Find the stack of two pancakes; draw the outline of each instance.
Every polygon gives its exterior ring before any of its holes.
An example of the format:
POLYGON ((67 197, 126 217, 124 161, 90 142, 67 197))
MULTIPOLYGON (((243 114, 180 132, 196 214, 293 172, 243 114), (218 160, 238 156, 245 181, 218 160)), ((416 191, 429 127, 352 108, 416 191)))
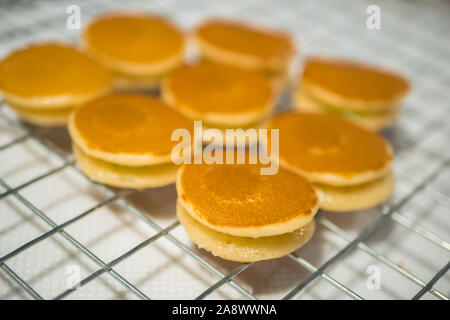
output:
POLYGON ((78 164, 84 173, 94 181, 117 187, 139 189, 164 186, 175 182, 178 166, 172 162, 171 156, 172 150, 176 143, 171 141, 172 132, 176 129, 185 129, 191 132, 192 128, 191 122, 170 108, 158 99, 148 96, 133 94, 111 94, 96 99, 79 107, 71 114, 68 129, 73 141, 74 153, 78 164))
POLYGON ((112 83, 112 77, 109 71, 91 58, 69 45, 52 42, 31 45, 13 52, 0 62, 0 89, 5 100, 11 108, 29 123, 45 126, 52 126, 65 125, 71 111, 76 107, 109 91, 112 83))
POLYGON ((178 196, 177 217, 193 242, 215 255, 231 261, 247 262, 277 258, 285 255, 298 249, 310 239, 315 229, 314 216, 318 209, 318 197, 312 185, 299 176, 283 169, 274 175, 261 175, 261 164, 203 164, 199 165, 184 165, 180 168, 176 183, 178 196))
POLYGON ((282 31, 242 22, 223 19, 209 19, 201 24, 193 31, 192 36, 199 50, 201 58, 207 60, 223 64, 235 65, 239 67, 256 71, 271 79, 274 84, 279 88, 284 87, 289 79, 289 68, 296 51, 296 46, 290 35, 282 31))
POLYGON ((320 208, 335 212, 344 212, 368 209, 379 204, 389 197, 393 190, 395 183, 392 167, 393 153, 389 144, 382 136, 335 116, 318 114, 296 113, 285 113, 272 119, 269 127, 279 129, 279 162, 281 166, 303 177, 314 185, 320 196, 320 208))
POLYGON ((163 76, 180 66, 184 62, 185 48, 185 38, 183 32, 174 24, 164 17, 148 13, 119 12, 102 15, 93 20, 83 31, 81 45, 84 50, 113 73, 114 77, 113 85, 115 89, 124 90, 157 89, 163 76))
POLYGON ((264 127, 275 106, 278 97, 276 90, 268 78, 257 72, 228 65, 206 62, 202 62, 194 65, 185 66, 173 72, 163 80, 161 93, 164 100, 174 109, 189 118, 195 120, 201 120, 204 127, 217 129, 224 133, 226 129, 234 129, 239 128, 243 129, 264 127))
POLYGON ((371 130, 379 130, 390 126, 396 121, 402 102, 409 90, 409 83, 404 77, 391 71, 354 61, 341 59, 334 59, 319 57, 312 57, 306 61, 300 85, 295 94, 295 106, 298 110, 308 112, 334 114, 345 118, 371 130))

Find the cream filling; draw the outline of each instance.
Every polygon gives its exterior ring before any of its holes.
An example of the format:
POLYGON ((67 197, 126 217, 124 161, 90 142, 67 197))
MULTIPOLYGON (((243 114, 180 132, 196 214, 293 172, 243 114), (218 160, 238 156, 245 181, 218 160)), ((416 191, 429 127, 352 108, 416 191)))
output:
POLYGON ((116 164, 91 157, 84 153, 81 148, 73 143, 73 148, 76 160, 82 171, 90 178, 94 181, 105 184, 117 187, 125 188, 142 189, 152 187, 158 187, 174 183, 179 166, 172 163, 168 163, 142 166, 129 166, 116 164))

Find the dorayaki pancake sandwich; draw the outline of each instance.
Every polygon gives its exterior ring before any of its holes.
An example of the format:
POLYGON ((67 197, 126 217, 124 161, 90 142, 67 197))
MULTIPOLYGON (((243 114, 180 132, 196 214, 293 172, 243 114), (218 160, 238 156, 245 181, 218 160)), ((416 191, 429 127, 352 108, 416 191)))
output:
POLYGON ((285 32, 262 27, 243 22, 223 19, 210 19, 197 27, 193 33, 193 37, 203 58, 221 63, 229 64, 260 71, 269 76, 280 86, 287 82, 289 75, 289 67, 296 52, 296 47, 291 37, 285 32))
POLYGON ((327 113, 341 116, 360 125, 372 130, 379 130, 391 126, 395 121, 399 112, 402 102, 409 91, 410 86, 407 80, 397 73, 362 63, 349 60, 313 57, 306 61, 299 86, 295 94, 294 101, 295 107, 301 111, 319 113, 327 113))
POLYGON ((277 258, 297 250, 311 238, 314 230, 314 217, 318 208, 318 198, 314 187, 301 177, 281 168, 275 175, 260 175, 261 164, 191 164, 182 166, 178 173, 176 185, 178 197, 177 216, 193 242, 215 255, 228 260, 246 262, 277 258))
POLYGON ((101 63, 113 71, 115 76, 114 86, 119 89, 153 89, 158 88, 162 76, 179 66, 184 61, 185 47, 184 35, 179 29, 164 17, 146 13, 117 12, 103 15, 93 20, 84 30, 82 36, 82 45, 84 49, 101 63))
POLYGON ((377 134, 336 116, 320 114, 294 113, 288 112, 273 118, 270 124, 270 128, 279 129, 279 165, 303 177, 314 184, 319 193, 321 208, 329 211, 342 212, 366 209, 376 206, 385 200, 393 192, 395 181, 392 171, 393 152, 390 146, 384 138, 377 134))
POLYGON ((12 109, 16 111, 25 121, 34 124, 46 126, 66 125, 71 109, 79 105, 104 94, 110 90, 112 78, 110 72, 95 61, 69 45, 55 42, 47 42, 45 43, 37 43, 17 50, 4 58, 0 63, 0 89, 4 99, 12 109))
POLYGON ((278 92, 268 78, 255 71, 233 66, 203 61, 192 65, 185 65, 164 78, 161 89, 162 98, 172 107, 190 119, 202 121, 204 127, 224 130, 228 128, 254 128, 263 126, 275 107, 278 96, 278 92))
POLYGON ((192 123, 158 99, 149 96, 134 94, 110 94, 89 102, 74 110, 70 117, 69 126, 69 132, 72 138, 74 151, 77 162, 83 172, 94 181, 117 187, 140 189, 151 187, 157 187, 174 183, 178 166, 172 162, 171 155, 172 149, 177 142, 170 141, 173 130, 183 128, 192 131, 192 123))

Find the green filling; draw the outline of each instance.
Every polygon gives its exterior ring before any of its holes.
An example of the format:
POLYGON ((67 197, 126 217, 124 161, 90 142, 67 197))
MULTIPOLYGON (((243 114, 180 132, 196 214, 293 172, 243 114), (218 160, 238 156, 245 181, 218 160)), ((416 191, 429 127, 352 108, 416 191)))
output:
POLYGON ((114 170, 118 171, 122 173, 128 174, 133 173, 131 174, 136 174, 140 173, 140 171, 144 170, 146 171, 151 169, 154 170, 167 170, 169 167, 176 166, 175 164, 171 163, 165 163, 152 165, 138 166, 129 166, 103 161, 105 163, 109 165, 112 170, 114 170))
POLYGON ((362 117, 370 115, 366 112, 362 111, 358 111, 347 109, 346 108, 341 106, 337 106, 317 101, 315 102, 319 103, 325 110, 326 108, 327 112, 333 114, 345 117, 362 117))
POLYGON ((386 115, 390 112, 380 111, 370 111, 352 110, 352 109, 345 106, 340 106, 327 103, 320 100, 308 93, 305 94, 312 100, 317 103, 322 107, 328 112, 332 114, 350 118, 355 117, 381 116, 382 115, 386 114, 386 115))

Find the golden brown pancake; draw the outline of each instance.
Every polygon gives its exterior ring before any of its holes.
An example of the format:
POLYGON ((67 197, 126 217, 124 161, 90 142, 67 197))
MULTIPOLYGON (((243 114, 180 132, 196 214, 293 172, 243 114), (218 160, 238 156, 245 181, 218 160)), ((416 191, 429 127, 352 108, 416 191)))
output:
POLYGON ((292 232, 310 223, 317 211, 318 199, 315 189, 301 177, 281 168, 275 175, 261 175, 261 164, 192 164, 181 166, 177 178, 177 188, 178 198, 183 207, 194 218, 205 226, 216 231, 240 237, 250 237, 254 238, 272 236, 292 232))
POLYGON ((172 132, 176 129, 183 128, 192 131, 193 127, 192 123, 172 109, 159 99, 144 95, 132 94, 111 94, 89 102, 76 109, 71 115, 69 123, 69 131, 74 142, 83 152, 92 157, 105 161, 128 166, 144 166, 170 162, 172 148, 179 142, 171 141, 172 132))
POLYGON ((183 207, 178 201, 177 206, 177 216, 181 224, 185 229, 192 241, 196 243, 199 247, 205 249, 214 255, 228 260, 242 262, 250 262, 271 259, 281 257, 294 251, 305 244, 312 237, 315 227, 314 219, 304 226, 292 232, 272 236, 256 238, 246 237, 239 237, 216 231, 205 226, 192 217, 183 207))
POLYGON ((113 85, 117 92, 133 92, 135 93, 141 91, 145 93, 149 93, 149 91, 154 91, 159 88, 163 75, 147 76, 135 76, 116 72, 114 75, 114 80, 113 85))
POLYGON ((269 79, 257 72, 232 66, 207 62, 202 62, 197 64, 185 66, 173 72, 164 79, 162 87, 162 96, 171 106, 190 118, 207 122, 208 126, 233 127, 245 126, 251 123, 260 121, 271 113, 275 103, 275 90, 269 79))
POLYGON ((395 184, 395 178, 392 172, 388 172, 387 174, 373 181, 358 185, 340 187, 321 184, 314 184, 320 195, 320 207, 325 210, 336 212, 344 212, 368 209, 374 207, 388 198, 392 194, 395 184))
POLYGON ((299 112, 316 113, 321 113, 330 114, 342 117, 363 127, 370 130, 381 130, 391 126, 396 120, 399 113, 398 109, 392 108, 392 110, 386 110, 371 112, 363 112, 333 107, 318 101, 307 94, 302 86, 294 95, 294 106, 299 112))
POLYGON ((83 47, 95 58, 112 70, 120 74, 131 77, 135 83, 123 83, 124 80, 117 82, 126 86, 135 84, 140 78, 144 83, 149 83, 149 78, 157 79, 183 62, 184 54, 184 37, 181 31, 166 19, 162 17, 146 13, 114 13, 101 16, 90 23, 83 33, 83 47))
POLYGON ((220 19, 211 19, 198 27, 195 31, 194 36, 202 55, 208 59, 222 63, 227 63, 249 68, 253 68, 263 70, 284 70, 289 63, 295 52, 295 45, 289 35, 283 32, 259 27, 242 22, 220 19))
POLYGON ((42 112, 38 114, 31 114, 30 123, 35 118, 44 122, 48 121, 52 122, 56 118, 61 119, 60 115, 62 111, 74 107, 109 91, 112 78, 110 72, 93 60, 69 45, 54 42, 37 43, 13 52, 0 62, 0 89, 5 100, 14 108, 21 110, 25 113, 42 112))
POLYGON ((279 129, 279 155, 281 164, 306 177, 309 181, 339 186, 360 184, 380 177, 390 170, 392 161, 392 151, 388 143, 380 136, 336 116, 304 113, 286 113, 273 118, 269 127, 279 129))
POLYGON ((306 63, 303 71, 302 86, 304 90, 320 101, 334 106, 338 108, 367 111, 388 110, 398 107, 399 103, 409 91, 409 82, 401 76, 393 72, 361 63, 348 60, 316 58, 309 58, 306 63))
POLYGON ((393 154, 389 144, 379 135, 336 116, 321 114, 297 113, 286 113, 273 118, 270 124, 270 128, 279 129, 279 165, 305 178, 314 184, 319 193, 320 207, 330 211, 343 212, 370 208, 382 202, 392 193, 395 181, 391 171, 393 154))

